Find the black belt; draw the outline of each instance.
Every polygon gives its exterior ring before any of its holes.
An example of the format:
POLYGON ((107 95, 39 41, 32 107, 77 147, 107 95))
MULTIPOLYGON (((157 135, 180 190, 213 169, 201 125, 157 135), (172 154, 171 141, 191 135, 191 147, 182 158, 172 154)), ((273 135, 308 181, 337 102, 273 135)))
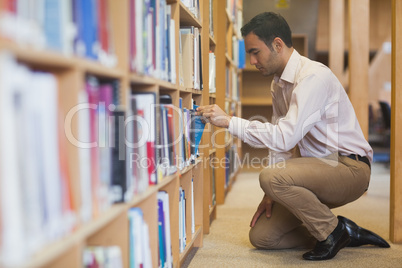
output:
POLYGON ((366 163, 371 169, 371 165, 370 162, 368 158, 364 156, 363 157, 359 155, 353 154, 349 154, 351 155, 347 155, 347 157, 354 160, 358 160, 363 162, 366 163))

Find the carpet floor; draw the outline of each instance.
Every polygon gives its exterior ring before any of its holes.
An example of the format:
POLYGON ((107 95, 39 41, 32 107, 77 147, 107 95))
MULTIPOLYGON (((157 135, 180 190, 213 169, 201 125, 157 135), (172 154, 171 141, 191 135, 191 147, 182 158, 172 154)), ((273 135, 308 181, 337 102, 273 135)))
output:
POLYGON ((227 196, 224 204, 217 207, 217 218, 212 223, 209 234, 204 235, 203 247, 194 249, 189 254, 182 267, 196 268, 201 267, 232 267, 340 267, 362 267, 366 268, 379 267, 402 267, 402 245, 392 244, 389 240, 389 193, 390 183, 389 170, 386 165, 379 163, 373 163, 372 174, 369 190, 358 200, 345 206, 333 210, 336 215, 342 215, 351 219, 361 226, 371 230, 385 238, 390 243, 391 248, 386 249, 370 246, 365 246, 357 248, 345 248, 340 251, 335 258, 325 261, 314 262, 302 260, 302 254, 307 250, 256 250, 250 243, 248 237, 249 223, 263 195, 258 183, 258 173, 240 173, 227 196))

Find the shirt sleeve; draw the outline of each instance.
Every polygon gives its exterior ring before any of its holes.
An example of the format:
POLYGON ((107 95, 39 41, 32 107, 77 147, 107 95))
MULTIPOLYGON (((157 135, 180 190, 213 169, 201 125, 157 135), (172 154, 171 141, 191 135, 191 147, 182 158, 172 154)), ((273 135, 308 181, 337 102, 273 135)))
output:
POLYGON ((266 148, 279 152, 287 152, 294 148, 309 131, 313 128, 315 124, 321 120, 321 116, 324 112, 327 96, 327 90, 324 80, 313 74, 300 81, 293 91, 288 111, 285 117, 278 120, 277 124, 272 124, 268 122, 251 121, 237 117, 232 117, 228 129, 231 134, 236 136, 245 142, 255 147, 266 148))

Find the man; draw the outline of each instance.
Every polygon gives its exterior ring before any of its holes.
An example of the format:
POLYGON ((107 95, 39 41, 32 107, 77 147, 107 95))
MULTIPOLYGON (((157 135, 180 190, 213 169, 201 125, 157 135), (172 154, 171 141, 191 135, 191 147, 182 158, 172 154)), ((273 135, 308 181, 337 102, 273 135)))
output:
POLYGON ((344 89, 333 73, 324 65, 301 56, 292 46, 291 31, 285 19, 278 14, 267 12, 256 16, 241 29, 245 42, 246 52, 250 54, 250 62, 265 76, 274 75, 271 90, 273 102, 273 123, 263 123, 229 116, 216 105, 200 106, 197 111, 214 125, 227 128, 229 132, 251 145, 269 148, 275 161, 280 161, 281 165, 272 165, 264 169, 260 175, 260 184, 265 194, 250 224, 250 241, 256 248, 267 249, 278 249, 316 246, 302 257, 307 260, 324 260, 333 258, 344 246, 357 246, 369 244, 384 247, 390 247, 387 242, 372 232, 356 225, 353 221, 341 216, 337 217, 331 212, 331 208, 342 206, 359 198, 368 188, 371 173, 372 149, 365 139, 358 122, 355 113, 344 89), (301 157, 289 158, 289 153, 295 147, 299 149, 301 157))

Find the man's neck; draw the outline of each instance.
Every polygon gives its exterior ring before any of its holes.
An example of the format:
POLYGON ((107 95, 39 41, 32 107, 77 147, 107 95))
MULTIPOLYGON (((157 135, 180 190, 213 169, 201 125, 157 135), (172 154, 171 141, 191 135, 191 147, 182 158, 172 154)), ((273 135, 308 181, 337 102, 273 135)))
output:
POLYGON ((293 47, 289 48, 286 47, 283 51, 282 60, 283 58, 283 65, 280 71, 281 72, 276 75, 279 77, 281 77, 282 74, 292 54, 294 50, 294 48, 293 47))

